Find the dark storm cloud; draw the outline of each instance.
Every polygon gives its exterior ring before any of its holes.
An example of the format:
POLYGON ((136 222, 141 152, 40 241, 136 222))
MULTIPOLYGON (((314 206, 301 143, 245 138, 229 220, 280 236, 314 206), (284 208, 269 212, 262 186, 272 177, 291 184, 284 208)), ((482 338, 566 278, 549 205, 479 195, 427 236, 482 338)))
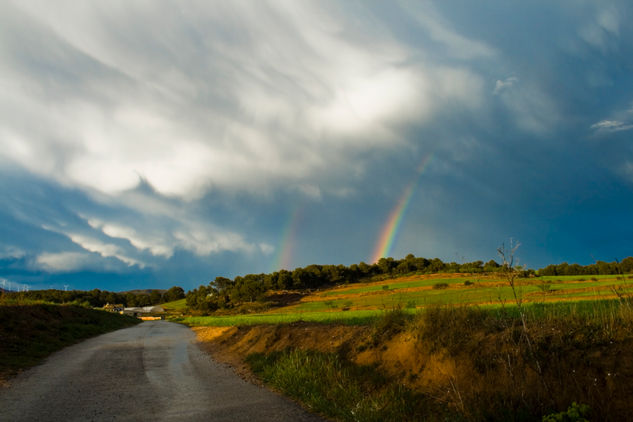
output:
POLYGON ((557 260, 587 261, 625 256, 632 228, 627 215, 632 211, 633 149, 630 142, 633 124, 633 35, 630 27, 631 7, 625 2, 526 3, 480 2, 397 3, 269 2, 56 3, 34 2, 4 3, 0 15, 0 78, 4 94, 0 100, 0 187, 8 205, 0 213, 2 277, 31 277, 39 283, 90 274, 107 284, 184 282, 188 288, 217 276, 270 270, 287 242, 283 235, 297 208, 302 210, 292 246, 294 265, 367 261, 384 223, 425 156, 432 156, 413 196, 392 253, 398 257, 409 253, 453 259, 491 259, 498 244, 510 236, 522 241, 522 260, 535 267, 557 260))

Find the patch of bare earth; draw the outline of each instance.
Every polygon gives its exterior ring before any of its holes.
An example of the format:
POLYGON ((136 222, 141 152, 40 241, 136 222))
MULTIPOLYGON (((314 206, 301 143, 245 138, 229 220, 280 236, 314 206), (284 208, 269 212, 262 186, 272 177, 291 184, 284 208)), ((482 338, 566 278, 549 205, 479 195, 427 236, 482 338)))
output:
POLYGON ((328 325, 301 323, 273 326, 268 325, 241 327, 193 327, 202 348, 218 361, 230 365, 240 376, 253 382, 258 382, 244 361, 247 356, 253 353, 268 353, 288 348, 345 353, 350 360, 361 365, 376 365, 388 375, 400 380, 402 384, 415 389, 434 390, 455 375, 456 368, 454 362, 441 356, 428 354, 410 333, 402 333, 376 346, 370 346, 372 328, 364 326, 328 325))
POLYGON ((558 393, 550 399, 563 410, 574 400, 589 403, 598 415, 615 415, 614 420, 631 412, 630 396, 633 392, 633 384, 627 381, 633 377, 632 341, 630 334, 615 333, 610 344, 593 343, 584 337, 584 333, 575 333, 572 339, 567 338, 571 333, 558 332, 552 328, 534 326, 533 340, 539 344, 544 354, 540 361, 544 373, 539 376, 533 364, 513 340, 510 331, 490 332, 475 330, 462 345, 451 352, 443 347, 437 348, 421 337, 419 331, 407 329, 390 337, 376 336, 375 328, 368 326, 327 325, 301 322, 287 325, 269 325, 242 327, 199 327, 193 328, 202 347, 217 360, 230 365, 244 378, 257 383, 244 361, 249 354, 279 351, 289 348, 338 353, 359 365, 375 365, 395 382, 431 397, 474 419, 479 417, 467 409, 493 409, 500 404, 495 398, 502 397, 509 402, 522 403, 522 396, 530 398, 526 403, 536 406, 539 402, 535 401, 552 390, 558 393))

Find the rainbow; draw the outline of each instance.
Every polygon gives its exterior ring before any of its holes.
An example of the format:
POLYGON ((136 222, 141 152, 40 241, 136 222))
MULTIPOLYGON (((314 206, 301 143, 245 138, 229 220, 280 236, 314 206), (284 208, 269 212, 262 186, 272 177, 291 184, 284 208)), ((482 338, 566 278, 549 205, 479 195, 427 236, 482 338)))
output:
POLYGON ((273 262, 273 267, 270 272, 274 272, 283 269, 290 270, 292 263, 292 253, 295 247, 295 242, 297 231, 297 229, 303 213, 303 206, 294 206, 290 213, 288 220, 283 229, 280 243, 276 257, 273 262))
POLYGON ((389 256, 396 236, 400 227, 404 215, 413 196, 416 187, 422 175, 428 166, 433 156, 433 152, 424 157, 416 169, 416 175, 406 188, 396 205, 391 212, 380 233, 378 241, 369 262, 376 263, 380 258, 389 256))

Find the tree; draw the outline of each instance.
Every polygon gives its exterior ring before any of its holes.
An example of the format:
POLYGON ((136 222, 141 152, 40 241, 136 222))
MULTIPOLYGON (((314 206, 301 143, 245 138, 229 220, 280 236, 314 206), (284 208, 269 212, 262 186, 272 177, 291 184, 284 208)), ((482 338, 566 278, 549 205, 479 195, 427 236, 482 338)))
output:
POLYGON ((173 286, 163 294, 163 299, 165 302, 169 302, 185 298, 185 293, 183 289, 181 287, 177 286, 173 286))
POLYGON ((150 295, 150 299, 151 305, 155 305, 161 303, 162 303, 163 296, 159 290, 151 290, 150 295))
POLYGON ((514 298, 521 315, 523 315, 521 307, 522 303, 522 295, 516 284, 516 280, 518 277, 520 268, 515 263, 515 256, 516 250, 520 247, 520 243, 514 242, 511 238, 509 248, 506 247, 504 242, 497 250, 499 257, 502 259, 501 270, 509 285, 511 287, 514 298))
POLYGON ((542 374, 541 366, 539 361, 533 350, 530 334, 528 330, 525 313, 522 307, 522 293, 516 282, 523 268, 515 263, 515 255, 517 250, 520 246, 520 243, 510 239, 509 247, 507 249, 504 242, 497 250, 498 254, 502 260, 502 272, 511 288, 520 316, 524 337, 528 348, 529 353, 535 364, 538 374, 542 374))
POLYGON ((498 270, 501 266, 494 260, 491 259, 491 260, 487 262, 484 266, 484 271, 487 272, 493 272, 498 271, 498 270))

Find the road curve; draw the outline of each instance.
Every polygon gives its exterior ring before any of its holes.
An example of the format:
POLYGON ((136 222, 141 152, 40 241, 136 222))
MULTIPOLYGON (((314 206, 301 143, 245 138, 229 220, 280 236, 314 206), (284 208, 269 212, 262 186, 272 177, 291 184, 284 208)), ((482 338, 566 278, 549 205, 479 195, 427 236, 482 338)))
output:
POLYGON ((267 390, 249 383, 236 376, 229 368, 215 362, 197 346, 192 331, 181 325, 163 321, 151 321, 103 335, 67 348, 54 354, 41 365, 26 371, 13 380, 10 387, 0 390, 0 421, 269 421, 320 421, 318 417, 308 414, 293 402, 267 390))

